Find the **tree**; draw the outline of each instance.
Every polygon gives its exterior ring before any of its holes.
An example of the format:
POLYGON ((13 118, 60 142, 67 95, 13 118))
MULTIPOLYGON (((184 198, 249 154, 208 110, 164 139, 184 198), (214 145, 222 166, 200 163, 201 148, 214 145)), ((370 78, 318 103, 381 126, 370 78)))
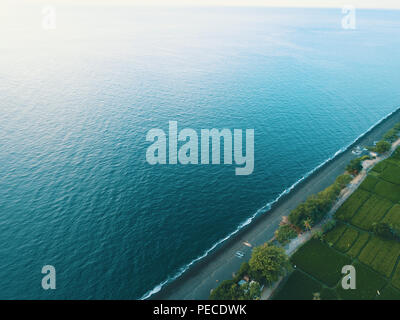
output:
POLYGON ((232 300, 232 291, 234 291, 234 286, 237 284, 232 280, 226 280, 222 282, 221 283, 221 284, 211 292, 210 299, 213 300, 232 300))
MULTIPOLYGON (((308 230, 304 223, 309 218, 308 224, 312 225, 320 222, 325 215, 329 211, 339 195, 341 191, 351 180, 351 176, 347 174, 338 176, 334 183, 322 191, 315 195, 311 195, 307 200, 299 205, 293 210, 290 213, 288 218, 291 224, 303 230, 308 230)), ((347 168, 350 172, 362 170, 361 160, 359 158, 352 161, 351 168, 347 168)))
POLYGON ((275 237, 278 242, 282 244, 285 244, 289 242, 289 241, 297 236, 297 232, 289 225, 285 224, 287 225, 281 225, 275 232, 275 237))
POLYGON ((330 220, 325 224, 322 226, 322 232, 325 233, 326 233, 332 230, 336 225, 336 220, 332 219, 333 220, 330 220))
POLYGON ((335 183, 340 189, 342 189, 348 185, 351 182, 352 178, 350 175, 346 174, 342 174, 336 178, 335 183))
POLYGON ((358 174, 362 169, 362 162, 360 158, 356 158, 356 159, 351 160, 349 164, 347 165, 346 170, 351 173, 358 174))
POLYGON ((375 151, 379 153, 380 154, 384 153, 390 150, 391 146, 391 144, 389 142, 382 140, 376 144, 375 151))
POLYGON ((250 267, 248 263, 249 262, 243 262, 234 279, 236 282, 242 280, 244 276, 249 275, 250 271, 250 267))
POLYGON ((291 212, 289 215, 289 219, 290 223, 298 227, 302 228, 302 222, 308 217, 305 203, 302 203, 299 205, 293 210, 291 212))
POLYGON ((261 287, 259 283, 255 281, 253 281, 249 283, 247 282, 241 286, 242 291, 242 295, 240 298, 240 300, 255 300, 259 298, 260 298, 261 292, 261 287))
POLYGON ((398 139, 399 138, 398 134, 398 130, 397 130, 394 128, 390 130, 384 135, 383 139, 391 143, 392 143, 398 139))
POLYGON ((312 229, 312 225, 313 223, 311 219, 309 218, 304 221, 304 226, 306 230, 310 230, 312 229))
POLYGON ((266 242, 264 245, 254 248, 249 264, 251 269, 251 274, 254 279, 261 283, 270 284, 278 280, 279 276, 283 275, 285 271, 285 268, 289 266, 289 261, 284 249, 273 245, 266 242))
POLYGON ((313 235, 313 237, 314 239, 322 241, 324 237, 323 234, 323 232, 321 231, 316 231, 313 235))

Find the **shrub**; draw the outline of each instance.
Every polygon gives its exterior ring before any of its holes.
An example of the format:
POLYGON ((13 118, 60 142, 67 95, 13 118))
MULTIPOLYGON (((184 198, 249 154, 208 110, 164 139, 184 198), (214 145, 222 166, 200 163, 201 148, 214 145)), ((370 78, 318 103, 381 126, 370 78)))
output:
POLYGON ((313 234, 313 239, 319 240, 322 241, 324 236, 322 231, 318 231, 313 234))
POLYGON ((341 174, 343 175, 338 176, 335 181, 334 184, 335 184, 341 189, 342 189, 348 185, 351 182, 352 178, 350 175, 346 174, 341 174))
POLYGON ((346 171, 348 171, 350 173, 357 175, 362 169, 362 162, 361 158, 357 158, 352 160, 351 160, 349 164, 346 167, 346 171))
POLYGON ((383 139, 391 143, 392 143, 398 139, 399 138, 398 135, 398 130, 397 130, 394 128, 390 130, 384 135, 383 139))
POLYGON ((393 229, 391 225, 385 222, 376 222, 378 223, 373 223, 372 227, 372 231, 378 236, 385 239, 393 240, 397 240, 400 238, 399 237, 395 231, 393 229))
POLYGON ((368 160, 371 160, 371 156, 369 155, 365 155, 360 158, 362 161, 368 160))
POLYGON ((297 236, 297 232, 289 225, 286 224, 279 227, 275 232, 275 237, 278 242, 284 245, 285 244, 289 242, 289 241, 297 236))
POLYGON ((389 142, 382 140, 378 142, 375 147, 375 151, 379 153, 380 154, 382 154, 390 150, 391 148, 391 144, 389 142))
POLYGON ((325 233, 329 232, 330 231, 335 228, 337 223, 335 219, 332 219, 330 220, 322 226, 322 232, 325 233))
POLYGON ((216 288, 211 292, 210 297, 211 300, 253 300, 259 298, 261 293, 261 287, 259 283, 254 281, 240 285, 234 280, 225 280, 216 288))

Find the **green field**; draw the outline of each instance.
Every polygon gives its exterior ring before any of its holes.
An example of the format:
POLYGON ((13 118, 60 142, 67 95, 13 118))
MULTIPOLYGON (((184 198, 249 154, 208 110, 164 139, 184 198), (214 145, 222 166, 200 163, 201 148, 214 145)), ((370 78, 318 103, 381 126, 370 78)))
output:
POLYGON ((334 299, 369 299, 400 300, 400 242, 395 240, 389 240, 378 237, 372 232, 374 223, 381 222, 387 223, 396 231, 400 232, 400 147, 392 157, 379 163, 373 168, 357 190, 347 199, 337 211, 335 216, 338 220, 337 227, 323 235, 323 240, 313 239, 307 242, 293 254, 291 260, 296 270, 273 298, 277 299, 313 299, 316 289, 321 299, 325 300, 334 299), (343 265, 354 265, 356 272, 356 290, 344 290, 341 285, 341 281, 344 276, 341 272, 343 265))
POLYGON ((348 250, 347 254, 353 258, 356 258, 361 251, 362 249, 368 241, 370 237, 371 236, 367 233, 362 233, 358 238, 357 240, 350 249, 351 250, 348 250))
POLYGON ((386 276, 386 277, 390 277, 391 274, 400 254, 400 243, 392 240, 385 240, 374 236, 367 244, 362 251, 359 256, 359 260, 367 265, 368 265, 378 272, 386 276))
POLYGON ((326 234, 325 237, 325 241, 331 246, 333 246, 336 242, 342 235, 346 229, 347 228, 346 225, 342 224, 340 225, 339 225, 331 231, 326 234))
POLYGON ((362 206, 353 217, 351 220, 351 222, 353 225, 365 230, 370 230, 374 222, 379 222, 383 218, 386 213, 394 204, 390 201, 374 194, 362 205, 362 206))
POLYGON ((400 167, 391 163, 388 163, 387 167, 385 169, 379 176, 382 179, 395 184, 400 184, 400 167))
POLYGON ((351 260, 350 258, 339 253, 321 241, 317 240, 310 240, 292 256, 292 263, 307 273, 312 275, 319 280, 324 283, 329 287, 331 287, 337 284, 341 277, 341 272, 342 266, 350 264, 351 260))
POLYGON ((396 270, 392 279, 392 283, 396 288, 400 289, 400 264, 399 264, 396 269, 396 270))
POLYGON ((361 189, 357 189, 337 211, 335 216, 339 219, 345 221, 349 221, 353 216, 356 212, 371 195, 371 193, 361 189))
POLYGON ((370 175, 369 174, 361 184, 360 187, 361 188, 367 191, 372 192, 374 189, 376 185, 379 181, 379 180, 376 176, 370 175))
POLYGON ((340 286, 338 286, 337 291, 340 298, 348 300, 367 300, 374 299, 378 291, 382 289, 386 283, 386 280, 378 274, 367 267, 360 263, 354 264, 356 272, 356 289, 354 290, 349 289, 345 290, 340 286))
POLYGON ((400 201, 400 186, 383 180, 382 180, 377 183, 377 184, 374 189, 374 193, 379 195, 391 201, 396 203, 400 201))
POLYGON ((313 300, 313 294, 321 291, 322 285, 321 287, 320 283, 314 280, 301 271, 295 270, 289 277, 284 285, 274 296, 275 300, 313 300), (298 289, 301 288, 301 290, 298 289))
POLYGON ((395 206, 391 208, 389 212, 388 212, 383 220, 383 222, 385 222, 391 225, 396 231, 400 233, 400 205, 398 204, 395 205, 395 206))
POLYGON ((372 168, 372 171, 380 173, 383 172, 386 167, 388 163, 387 161, 381 161, 372 168))
POLYGON ((352 246, 359 235, 358 231, 352 228, 347 228, 339 240, 335 243, 334 248, 342 252, 345 252, 349 250, 352 246))
POLYGON ((377 297, 378 300, 400 300, 400 291, 399 291, 391 286, 389 285, 383 289, 381 293, 377 297))

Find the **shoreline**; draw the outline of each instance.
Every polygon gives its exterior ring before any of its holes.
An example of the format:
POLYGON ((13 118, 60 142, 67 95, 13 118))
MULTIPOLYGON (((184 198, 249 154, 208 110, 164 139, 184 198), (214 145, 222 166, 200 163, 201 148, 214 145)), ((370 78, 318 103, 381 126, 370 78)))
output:
POLYGON ((309 172, 290 187, 283 191, 276 199, 257 211, 254 215, 241 224, 234 232, 218 242, 210 249, 180 270, 175 276, 165 281, 147 292, 141 299, 208 299, 210 290, 217 286, 219 282, 231 278, 233 272, 237 271, 242 262, 246 261, 250 258, 251 250, 244 242, 250 243, 254 246, 258 246, 273 237, 274 232, 281 221, 282 216, 286 215, 310 195, 318 192, 331 184, 344 170, 349 161, 357 156, 352 153, 352 149, 358 145, 371 145, 374 141, 379 139, 400 120, 400 107, 384 117, 362 134, 346 147, 340 149, 331 157, 309 172), (235 257, 235 252, 240 250, 245 253, 245 257, 241 259, 235 257))

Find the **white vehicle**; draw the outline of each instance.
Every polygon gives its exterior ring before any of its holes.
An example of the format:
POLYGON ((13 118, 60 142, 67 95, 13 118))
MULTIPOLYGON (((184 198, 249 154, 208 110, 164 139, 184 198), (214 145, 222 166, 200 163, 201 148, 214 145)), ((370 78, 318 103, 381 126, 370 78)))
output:
POLYGON ((243 258, 244 254, 242 251, 237 251, 235 254, 235 256, 239 258, 243 258))

